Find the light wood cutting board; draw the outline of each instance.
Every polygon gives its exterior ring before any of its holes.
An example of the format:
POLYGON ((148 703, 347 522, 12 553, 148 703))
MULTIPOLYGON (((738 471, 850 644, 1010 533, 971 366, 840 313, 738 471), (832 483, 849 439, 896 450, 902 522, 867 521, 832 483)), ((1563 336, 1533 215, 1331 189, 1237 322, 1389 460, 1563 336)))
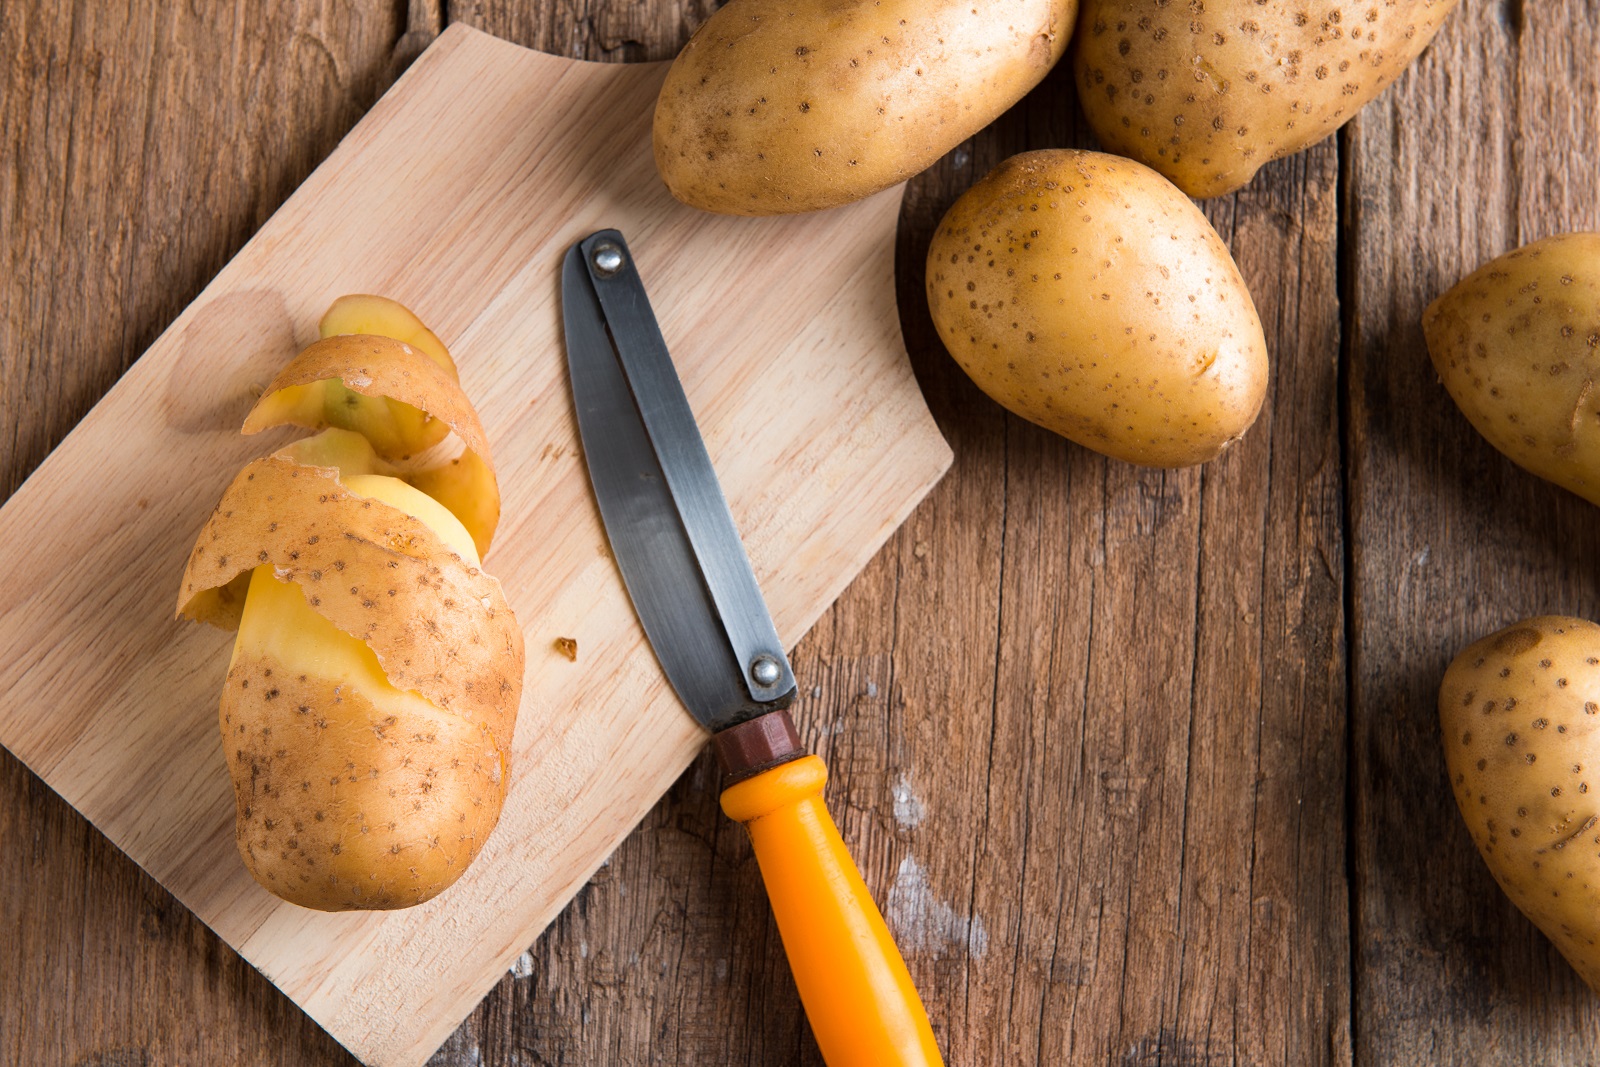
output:
POLYGON ((560 256, 572 242, 600 227, 620 227, 631 243, 781 633, 792 646, 945 471, 951 455, 928 414, 903 352, 893 287, 893 237, 901 190, 818 215, 772 220, 715 218, 675 204, 654 175, 649 120, 666 65, 594 65, 534 53, 458 25, 445 33, 0 511, 8 565, 0 580, 0 741, 359 1057, 378 1065, 422 1064, 694 758, 706 738, 665 684, 610 559, 577 444, 560 338, 560 256), (362 291, 391 295, 415 309, 451 347, 491 437, 506 501, 500 533, 486 566, 500 577, 527 636, 529 657, 510 796, 499 827, 463 881, 429 904, 402 913, 323 915, 280 902, 250 880, 234 850, 232 801, 215 716, 231 636, 171 619, 178 580, 192 539, 237 468, 291 436, 240 437, 236 430, 259 385, 315 335, 316 319, 335 295, 362 291), (554 651, 557 636, 577 639, 576 664, 554 651))

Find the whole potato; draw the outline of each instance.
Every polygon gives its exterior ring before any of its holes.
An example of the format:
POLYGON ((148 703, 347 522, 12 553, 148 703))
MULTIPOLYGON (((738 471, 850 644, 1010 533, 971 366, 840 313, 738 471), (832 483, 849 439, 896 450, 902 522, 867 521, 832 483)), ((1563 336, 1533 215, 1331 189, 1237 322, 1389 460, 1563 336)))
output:
POLYGON ((908 179, 987 125, 1034 87, 1062 56, 1072 29, 1077 0, 733 0, 707 20, 677 57, 662 88, 654 118, 654 150, 658 169, 674 197, 696 208, 735 215, 771 215, 816 210, 854 201, 908 179))
POLYGON ((1193 203, 1158 174, 1136 162, 1094 152, 1047 149, 1009 158, 952 205, 931 241, 927 262, 927 292, 933 320, 948 350, 982 390, 1011 411, 1092 449, 1132 463, 1165 467, 1197 464, 1213 458, 1254 423, 1268 380, 1265 339, 1251 297, 1225 245, 1193 203))
POLYGON ((1457 0, 1391 0, 1346 6, 1338 1, 1315 7, 1283 0, 1217 0, 1179 4, 1164 0, 1085 0, 1081 11, 1074 71, 1085 113, 1103 146, 1155 167, 1193 197, 1219 196, 1246 184, 1264 163, 1299 151, 1323 139, 1387 87, 1422 52, 1457 0))
POLYGON ((1423 326, 1430 355, 1445 387, 1476 430, 1517 465, 1600 504, 1600 327, 1600 233, 1575 233, 1539 240, 1487 263, 1436 300, 1424 313, 1423 326))
POLYGON ((1491 872, 1508 896, 1554 943, 1589 985, 1600 992, 1600 822, 1596 812, 1600 791, 1600 626, 1582 619, 1550 616, 1526 619, 1469 646, 1449 666, 1440 689, 1439 708, 1447 765, 1455 796, 1472 837, 1491 872))

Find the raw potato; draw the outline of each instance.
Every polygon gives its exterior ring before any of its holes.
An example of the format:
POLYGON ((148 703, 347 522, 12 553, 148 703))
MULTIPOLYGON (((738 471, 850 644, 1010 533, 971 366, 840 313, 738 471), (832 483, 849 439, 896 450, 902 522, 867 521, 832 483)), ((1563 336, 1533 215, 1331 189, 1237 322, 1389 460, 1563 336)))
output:
POLYGON ((1253 424, 1264 397, 1267 378, 1266 342, 1250 296, 1227 249, 1199 210, 1171 184, 1139 163, 1094 152, 1059 150, 1026 153, 1009 159, 960 198, 945 215, 929 247, 926 277, 931 316, 948 350, 982 390, 1011 411, 1092 449, 1136 464, 1167 467, 1193 465, 1213 458, 1253 424))
POLYGON ((478 416, 457 382, 453 365, 444 370, 408 344, 383 336, 356 335, 326 338, 307 347, 276 376, 246 418, 242 432, 249 434, 288 423, 314 429, 331 427, 360 433, 383 460, 411 460, 441 442, 452 429, 460 440, 462 452, 449 460, 427 461, 406 473, 406 480, 447 506, 470 529, 480 554, 486 554, 498 523, 500 500, 486 436, 478 416))
POLYGON ((1482 266, 1434 302, 1424 313, 1423 326, 1430 355, 1445 387, 1472 425, 1493 445, 1520 466, 1595 503, 1600 503, 1600 294, 1600 233, 1578 233, 1551 237, 1529 244, 1482 266))
POLYGON ((514 720, 516 706, 507 706, 503 695, 520 683, 521 636, 496 580, 482 571, 476 560, 462 557, 424 521, 384 501, 354 494, 336 469, 301 466, 278 454, 252 462, 233 480, 198 538, 184 576, 179 610, 189 617, 231 629, 239 627, 244 599, 228 596, 257 565, 270 564, 277 578, 298 583, 316 613, 370 645, 393 684, 421 694, 441 707, 507 728, 514 720))
MULTIPOLYGON (((466 868, 483 844, 505 797, 508 755, 497 736, 509 738, 511 725, 492 707, 485 718, 447 712, 424 696, 392 685, 373 649, 316 612, 292 578, 279 579, 275 563, 255 567, 220 707, 226 753, 240 803, 239 845, 247 867, 260 883, 294 903, 315 907, 390 908, 420 903, 466 868), (348 794, 370 783, 393 791, 387 813, 370 804, 349 804, 348 794)), ((442 506, 399 480, 375 475, 344 478, 349 491, 386 502, 420 519, 471 567, 478 563, 469 534, 442 506)))
POLYGON ((653 120, 657 168, 674 196, 695 208, 735 215, 767 215, 818 210, 857 200, 908 179, 987 125, 1034 87, 1061 57, 1071 33, 1078 0, 731 0, 697 31, 670 68, 653 120))
MULTIPOLYGON (((298 405, 308 415, 321 411, 324 424, 359 430, 369 437, 382 455, 393 456, 406 451, 419 452, 443 440, 450 428, 431 419, 428 414, 398 400, 390 400, 381 395, 365 395, 349 389, 336 379, 304 386, 299 392, 298 405)), ((337 298, 318 324, 322 339, 359 335, 392 340, 421 352, 439 366, 453 383, 459 380, 456 366, 444 345, 408 308, 388 298, 357 294, 337 298)))
POLYGON ((1456 799, 1478 849, 1507 896, 1552 940, 1589 986, 1600 992, 1600 626, 1582 619, 1548 616, 1523 620, 1466 648, 1450 665, 1440 690, 1439 707, 1446 760, 1456 799))
POLYGON ((1193 197, 1216 197, 1245 185, 1266 162, 1301 151, 1326 137, 1393 82, 1424 49, 1454 7, 1457 0, 1390 0, 1312 5, 1284 0, 1214 0, 1210 3, 1173 3, 1168 0, 1083 0, 1074 70, 1085 112, 1102 146, 1153 166, 1193 197))
MULTIPOLYGON (((324 910, 395 908, 424 902, 454 882, 478 853, 496 823, 503 803, 524 664, 523 636, 496 580, 482 571, 479 555, 493 529, 473 526, 499 503, 482 427, 455 381, 454 364, 425 356, 409 342, 357 334, 319 341, 289 365, 250 414, 250 430, 285 422, 333 426, 245 467, 225 493, 193 548, 178 601, 181 615, 239 630, 219 709, 224 745, 236 792, 238 845, 247 867, 261 884, 290 902, 324 910), (461 438, 461 456, 413 471, 393 462, 432 421, 461 438), (329 406, 307 386, 342 383, 351 395, 373 403, 329 406), (394 402, 403 403, 427 421, 387 418, 394 402), (454 501, 427 492, 430 476, 462 498, 454 501), (466 498, 474 492, 493 496, 492 509, 466 498), (477 475, 458 474, 469 461, 482 468, 477 475)), ((406 327, 405 318, 378 303, 377 313, 406 327)))
POLYGON ((351 294, 336 299, 319 322, 319 334, 323 338, 352 334, 378 336, 394 339, 420 349, 449 374, 452 380, 459 380, 455 364, 447 349, 435 334, 404 305, 385 297, 363 294, 351 294))

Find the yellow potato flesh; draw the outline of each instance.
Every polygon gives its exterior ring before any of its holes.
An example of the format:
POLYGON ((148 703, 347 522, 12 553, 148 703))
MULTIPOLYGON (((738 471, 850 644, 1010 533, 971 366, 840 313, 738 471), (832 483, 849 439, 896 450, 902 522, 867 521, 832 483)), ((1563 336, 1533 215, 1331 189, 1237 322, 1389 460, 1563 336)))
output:
POLYGON ((346 488, 357 495, 383 501, 422 521, 474 568, 481 563, 470 534, 458 518, 442 505, 427 494, 396 478, 377 475, 357 475, 341 479, 346 488))
MULTIPOLYGON (((369 397, 349 389, 340 381, 329 380, 283 389, 272 400, 276 419, 304 424, 323 423, 367 436, 380 455, 395 457, 414 455, 443 441, 450 427, 414 406, 385 397, 369 397)), ((388 298, 360 294, 341 297, 332 304, 318 326, 322 338, 345 335, 372 335, 392 338, 419 350, 457 379, 457 369, 445 346, 408 308, 388 298)))
MULTIPOLYGON (((254 569, 235 643, 234 659, 244 652, 273 657, 304 672, 338 684, 351 685, 385 708, 396 711, 412 706, 437 710, 422 696, 393 687, 371 649, 358 638, 340 630, 308 605, 299 585, 275 578, 273 565, 267 564, 254 569)), ((356 475, 343 478, 343 484, 356 494, 388 503, 427 524, 440 538, 474 567, 480 562, 470 535, 453 514, 422 492, 397 479, 380 475, 356 475)))
POLYGON ((411 405, 385 397, 368 397, 349 389, 339 380, 329 379, 300 386, 293 386, 277 391, 268 401, 271 419, 303 425, 326 425, 360 434, 382 455, 396 457, 412 456, 442 441, 449 431, 449 426, 411 405))
POLYGON ((274 578, 272 565, 263 565, 253 570, 241 623, 236 639, 232 667, 242 653, 255 652, 295 665, 297 670, 342 686, 352 687, 390 710, 433 709, 433 705, 416 693, 399 690, 389 683, 374 653, 364 642, 342 631, 309 607, 298 585, 274 578))
POLYGON ((350 334, 367 334, 390 337, 411 345, 427 355, 456 378, 457 369, 446 347, 413 312, 398 302, 384 297, 364 294, 353 294, 340 297, 331 305, 319 323, 319 333, 322 338, 350 334))
POLYGON ((351 475, 393 474, 389 465, 376 454, 370 442, 364 437, 352 431, 328 428, 312 436, 295 441, 280 451, 280 455, 302 465, 338 468, 347 485, 351 475))
MULTIPOLYGON (((358 473, 397 474, 450 509, 472 533, 480 555, 487 554, 499 519, 500 497, 483 425, 451 373, 405 342, 376 335, 341 335, 320 340, 300 353, 272 382, 247 416, 243 431, 253 433, 286 423, 326 429, 325 435, 356 432, 334 426, 316 401, 331 395, 323 390, 336 387, 346 396, 360 396, 375 403, 357 411, 372 413, 366 443, 376 453, 358 473), (462 450, 456 458, 446 459, 441 452, 424 450, 412 429, 402 426, 386 437, 375 439, 371 431, 393 410, 427 414, 426 428, 455 432, 462 450), (402 461, 404 470, 382 461, 402 461)), ((299 462, 319 463, 312 456, 323 451, 346 457, 352 450, 344 441, 313 439, 292 447, 284 453, 299 462)))

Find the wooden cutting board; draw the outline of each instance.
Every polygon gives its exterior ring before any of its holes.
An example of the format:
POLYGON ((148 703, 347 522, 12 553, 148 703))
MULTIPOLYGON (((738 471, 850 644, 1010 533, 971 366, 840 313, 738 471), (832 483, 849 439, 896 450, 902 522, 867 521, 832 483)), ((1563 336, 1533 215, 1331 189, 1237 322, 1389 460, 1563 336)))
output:
POLYGON ((9 564, 0 579, 0 741, 360 1058, 376 1065, 422 1064, 700 751, 706 737, 676 701, 647 646, 610 557, 579 452, 564 367, 557 283, 562 252, 589 231, 615 225, 629 237, 777 623, 792 646, 946 470, 951 455, 928 414, 903 352, 893 285, 893 238, 901 190, 823 214, 771 220, 717 218, 677 205, 655 177, 649 119, 666 65, 610 66, 542 56, 457 25, 445 33, 0 511, 9 564), (234 850, 232 801, 215 716, 231 636, 171 618, 180 574, 192 539, 236 469, 291 436, 240 437, 236 430, 257 389, 305 342, 332 297, 359 290, 390 295, 413 307, 451 347, 493 442, 506 508, 488 568, 500 577, 526 634, 529 657, 510 796, 499 827, 466 877, 434 902, 402 913, 323 915, 280 902, 251 881, 234 850), (553 650, 556 637, 577 639, 576 663, 553 650))

